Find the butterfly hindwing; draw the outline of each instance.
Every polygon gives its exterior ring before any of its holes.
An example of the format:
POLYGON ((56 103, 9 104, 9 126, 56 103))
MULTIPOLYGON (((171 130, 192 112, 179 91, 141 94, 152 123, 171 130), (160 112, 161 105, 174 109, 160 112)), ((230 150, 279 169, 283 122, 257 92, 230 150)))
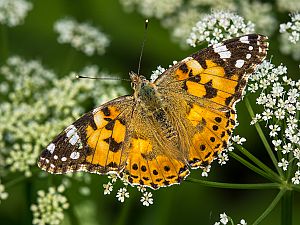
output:
POLYGON ((95 173, 104 174, 110 171, 119 171, 123 169, 125 165, 122 158, 123 149, 127 132, 127 124, 130 120, 129 116, 132 110, 132 97, 126 97, 124 96, 109 102, 84 115, 63 131, 51 142, 41 154, 38 164, 42 169, 51 173, 65 173, 75 171, 85 171, 95 173))

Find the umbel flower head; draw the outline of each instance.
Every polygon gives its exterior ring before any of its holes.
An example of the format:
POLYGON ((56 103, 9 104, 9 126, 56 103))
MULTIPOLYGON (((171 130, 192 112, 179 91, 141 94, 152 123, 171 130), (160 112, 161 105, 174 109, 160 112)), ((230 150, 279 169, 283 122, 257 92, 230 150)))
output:
POLYGON ((258 68, 250 79, 250 83, 248 89, 251 92, 258 92, 259 96, 256 100, 256 104, 263 106, 263 111, 256 114, 251 123, 254 124, 260 122, 265 122, 270 131, 269 135, 272 141, 274 148, 278 153, 278 167, 285 171, 289 168, 294 175, 291 179, 292 183, 299 184, 300 164, 300 135, 297 115, 299 114, 300 106, 300 81, 294 81, 287 76, 287 69, 285 66, 281 65, 277 67, 273 64, 265 60, 258 68))
MULTIPOLYGON (((7 166, 12 171, 19 171, 24 172, 26 176, 31 176, 31 167, 36 165, 36 160, 42 148, 46 146, 51 138, 86 111, 85 104, 88 100, 93 100, 95 104, 100 103, 99 100, 105 101, 109 98, 124 94, 125 90, 120 86, 118 82, 103 83, 100 89, 99 84, 92 81, 75 80, 73 73, 61 79, 57 79, 56 74, 46 69, 37 61, 26 61, 19 57, 12 57, 7 60, 7 63, 0 68, 0 72, 2 80, 0 87, 0 95, 2 100, 0 104, 0 123, 6 126, 0 126, 0 155, 5 156, 6 160, 0 164, 1 167, 7 166), (97 96, 103 96, 100 100, 97 96)), ((81 74, 86 75, 85 73, 92 71, 95 76, 103 75, 96 66, 93 66, 84 68, 81 74)))
POLYGON ((110 42, 106 34, 102 32, 97 28, 88 23, 79 23, 75 20, 70 18, 66 18, 57 21, 54 26, 54 30, 59 34, 58 41, 60 43, 69 43, 73 47, 78 50, 82 51, 84 53, 89 56, 96 54, 101 55, 105 53, 105 49, 109 46, 110 42))
POLYGON ((195 24, 197 25, 192 28, 192 31, 186 43, 194 47, 199 43, 206 41, 209 45, 218 43, 225 39, 228 39, 234 37, 240 36, 243 34, 254 33, 254 24, 250 21, 246 23, 244 20, 244 18, 230 12, 217 11, 205 16, 195 24))
POLYGON ((294 14, 290 14, 291 19, 292 20, 286 23, 280 24, 280 28, 279 31, 281 34, 279 38, 280 42, 280 51, 285 54, 291 54, 292 56, 295 60, 299 60, 300 58, 300 14, 298 13, 292 13, 294 14))
POLYGON ((31 210, 33 213, 33 219, 32 223, 40 225, 45 224, 60 224, 64 217, 64 215, 63 211, 69 207, 69 204, 66 197, 62 194, 64 190, 64 186, 59 186, 58 188, 52 187, 51 186, 46 193, 44 190, 40 190, 36 193, 38 193, 37 203, 31 205, 31 210))
POLYGON ((29 2, 25 0, 0 0, 0 23, 12 27, 22 24, 28 12, 29 11, 33 8, 32 3, 29 2))

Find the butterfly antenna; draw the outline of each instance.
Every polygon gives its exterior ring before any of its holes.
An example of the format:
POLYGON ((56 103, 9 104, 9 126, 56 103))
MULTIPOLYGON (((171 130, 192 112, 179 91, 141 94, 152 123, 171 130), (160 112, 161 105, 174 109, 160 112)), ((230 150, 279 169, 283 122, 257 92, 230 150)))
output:
POLYGON ((143 40, 141 48, 141 51, 139 59, 138 69, 137 74, 139 75, 140 73, 141 61, 143 53, 144 47, 146 40, 147 32, 148 24, 149 20, 147 18, 145 21, 145 27, 143 40))
POLYGON ((75 78, 78 79, 92 79, 107 80, 119 80, 131 82, 131 80, 123 78, 113 77, 89 77, 76 74, 75 73, 75 78))

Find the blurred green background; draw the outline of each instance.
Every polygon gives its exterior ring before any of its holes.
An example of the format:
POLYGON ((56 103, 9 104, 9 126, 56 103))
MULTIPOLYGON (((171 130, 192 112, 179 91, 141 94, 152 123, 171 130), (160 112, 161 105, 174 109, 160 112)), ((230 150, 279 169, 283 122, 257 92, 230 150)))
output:
MULTIPOLYGON (((39 59, 45 67, 53 70, 60 76, 64 76, 72 70, 78 71, 83 67, 90 64, 96 64, 102 69, 126 78, 129 71, 137 71, 139 57, 144 29, 144 18, 136 12, 126 13, 118 1, 74 0, 33 0, 34 8, 29 13, 23 25, 12 28, 1 26, 1 34, 6 33, 7 39, 2 36, 2 43, 7 42, 6 48, 0 49, 1 65, 6 56, 19 55, 27 59, 39 59), (62 45, 57 42, 57 35, 53 30, 54 21, 69 16, 81 22, 89 21, 109 36, 111 43, 103 56, 96 55, 89 57, 74 49, 67 44, 62 45)), ((118 202, 114 193, 104 197, 102 184, 107 182, 107 178, 92 174, 91 193, 88 197, 79 194, 75 184, 66 192, 70 205, 62 224, 117 224, 147 225, 196 224, 202 225, 211 224, 219 220, 219 214, 225 212, 237 221, 244 217, 249 223, 257 218, 261 214, 276 195, 276 191, 264 190, 228 190, 204 187, 198 184, 188 182, 184 182, 180 185, 154 191, 154 205, 145 208, 140 202, 140 193, 130 190, 131 197, 123 203, 118 202)), ((159 65, 166 67, 174 60, 180 60, 196 50, 191 48, 183 50, 179 45, 171 40, 169 32, 161 26, 159 21, 151 18, 140 73, 149 78, 152 71, 159 65)), ((0 224, 14 224, 18 225, 31 224, 32 218, 30 206, 36 199, 36 191, 41 188, 45 189, 49 185, 48 178, 42 180, 32 177, 21 183, 8 189, 9 199, 1 202, 0 207, 0 224)), ((243 183, 266 182, 264 180, 232 159, 224 167, 214 163, 208 180, 243 183)), ((260 158, 268 160, 266 153, 259 139, 253 126, 249 125, 250 117, 242 101, 238 105, 238 114, 240 125, 235 133, 248 138, 245 147, 260 158)), ((271 39, 270 55, 274 55, 273 63, 277 64, 281 62, 287 65, 291 74, 299 74, 297 65, 291 58, 281 55, 277 48, 278 43, 276 39, 271 39)), ((270 224, 275 225, 280 223, 280 207, 277 207, 261 224, 266 225, 270 224)), ((295 196, 294 224, 300 224, 300 209, 299 196, 295 196)), ((201 179, 201 171, 192 171, 191 176, 201 179)), ((129 83, 124 82, 123 84, 131 94, 129 83)), ((280 16, 286 19, 286 14, 280 16)))

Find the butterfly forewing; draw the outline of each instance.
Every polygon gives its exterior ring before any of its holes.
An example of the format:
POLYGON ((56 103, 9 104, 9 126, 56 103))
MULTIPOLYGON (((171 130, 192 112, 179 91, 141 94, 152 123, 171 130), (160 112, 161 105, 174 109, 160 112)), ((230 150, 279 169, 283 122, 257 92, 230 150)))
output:
POLYGON ((133 107, 133 100, 131 96, 124 96, 107 103, 84 115, 63 131, 51 142, 41 154, 38 164, 42 169, 51 173, 63 173, 75 171, 84 171, 102 174, 112 171, 118 172, 124 168, 125 163, 122 159, 123 150, 126 143, 125 138, 126 140, 128 134, 127 129, 128 125, 130 122, 130 117, 133 107))

